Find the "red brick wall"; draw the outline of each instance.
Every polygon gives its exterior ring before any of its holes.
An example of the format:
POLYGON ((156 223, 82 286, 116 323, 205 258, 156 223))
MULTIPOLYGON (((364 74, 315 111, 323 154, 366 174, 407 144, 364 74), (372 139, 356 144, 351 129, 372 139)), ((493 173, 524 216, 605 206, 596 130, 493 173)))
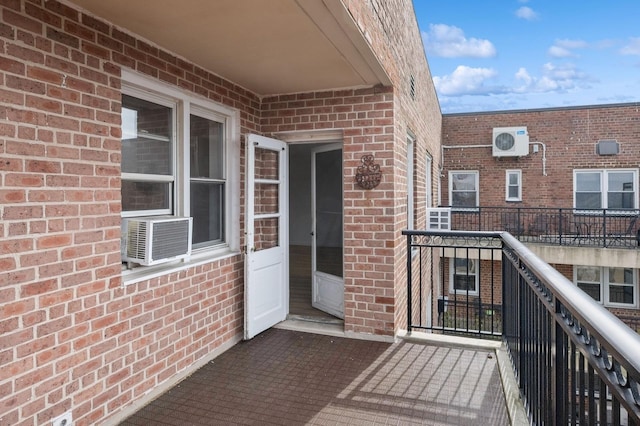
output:
MULTIPOLYGON (((96 424, 146 396, 164 383, 241 336, 243 321, 243 263, 239 255, 129 285, 122 286, 120 252, 121 68, 127 68, 240 111, 241 141, 248 132, 271 133, 280 131, 325 128, 344 128, 346 273, 346 331, 390 335, 403 323, 405 248, 401 232, 406 226, 406 135, 409 130, 416 135, 416 218, 424 208, 424 157, 428 151, 434 158, 433 183, 438 173, 441 118, 416 27, 389 33, 387 25, 405 22, 416 25, 410 0, 384 3, 385 13, 368 2, 348 2, 351 13, 367 32, 381 61, 385 61, 395 88, 355 89, 274 97, 263 100, 236 85, 118 29, 55 0, 5 0, 0 3, 0 217, 0 411, 3 424, 43 424, 71 408, 76 425, 96 424), (354 186, 353 175, 364 153, 371 153, 382 167, 383 181, 379 187, 368 192, 354 186), (417 90, 416 100, 408 99, 407 84, 409 72, 425 85, 417 90), (412 55, 403 55, 388 43, 406 48, 412 55)), ((242 166, 245 150, 240 147, 242 166)))
POLYGON ((537 154, 530 148, 529 156, 493 158, 489 148, 444 149, 444 169, 442 187, 442 205, 448 205, 448 170, 478 170, 480 181, 480 206, 573 207, 573 170, 583 168, 638 168, 640 156, 640 112, 636 104, 625 105, 597 106, 581 108, 565 108, 525 111, 443 115, 443 145, 461 147, 465 145, 492 145, 492 128, 497 127, 526 126, 531 142, 543 142, 546 146, 546 168, 547 176, 543 176, 542 146, 537 154), (521 203, 505 202, 505 173, 506 169, 522 169, 523 199, 521 203), (620 154, 612 156, 601 156, 596 153, 596 142, 601 139, 616 139, 620 144, 620 154))
POLYGON ((258 127, 257 97, 225 80, 56 1, 5 1, 0 3, 0 197, 0 410, 1 424, 43 424, 72 407, 76 425, 95 424, 156 388, 160 384, 202 359, 222 345, 237 340, 243 327, 242 258, 237 256, 123 287, 121 283, 120 239, 120 68, 127 67, 240 110, 243 134, 258 127))

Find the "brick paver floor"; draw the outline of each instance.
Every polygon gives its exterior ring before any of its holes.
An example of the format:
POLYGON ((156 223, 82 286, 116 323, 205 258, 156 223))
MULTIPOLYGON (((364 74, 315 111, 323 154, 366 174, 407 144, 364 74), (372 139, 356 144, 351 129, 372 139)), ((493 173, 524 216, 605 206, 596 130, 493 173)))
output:
POLYGON ((509 424, 495 355, 490 351, 460 348, 431 346, 403 341, 394 344, 350 339, 276 329, 271 329, 249 341, 240 343, 200 369, 185 380, 126 420, 121 425, 402 425, 471 425, 492 426, 509 424))

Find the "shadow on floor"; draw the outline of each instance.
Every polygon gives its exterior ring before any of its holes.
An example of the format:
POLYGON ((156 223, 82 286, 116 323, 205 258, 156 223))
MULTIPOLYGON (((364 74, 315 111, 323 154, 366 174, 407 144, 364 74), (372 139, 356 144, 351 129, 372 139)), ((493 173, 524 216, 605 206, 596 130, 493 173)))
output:
POLYGON ((121 425, 328 425, 415 424, 438 425, 508 425, 509 421, 495 357, 492 352, 474 349, 438 347, 406 342, 388 343, 349 339, 276 329, 270 329, 250 341, 240 343, 199 370, 175 387, 124 421, 121 425))

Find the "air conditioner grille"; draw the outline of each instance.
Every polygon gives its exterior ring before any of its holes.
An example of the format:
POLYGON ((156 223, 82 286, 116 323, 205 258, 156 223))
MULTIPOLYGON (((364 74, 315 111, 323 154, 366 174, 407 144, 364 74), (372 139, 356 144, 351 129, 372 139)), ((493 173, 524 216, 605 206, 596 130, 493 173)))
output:
POLYGON ((167 221, 165 222, 157 222, 152 224, 153 228, 152 254, 152 259, 158 259, 169 258, 183 254, 189 251, 189 243, 185 235, 188 235, 189 229, 189 221, 167 221))
POLYGON ((515 143, 515 139, 513 135, 509 133, 501 133, 495 137, 495 144, 497 148, 503 151, 507 151, 513 149, 515 143))
POLYGON ((145 258, 145 249, 147 245, 147 222, 137 221, 132 221, 129 226, 127 238, 128 238, 127 251, 127 256, 133 258, 145 258))

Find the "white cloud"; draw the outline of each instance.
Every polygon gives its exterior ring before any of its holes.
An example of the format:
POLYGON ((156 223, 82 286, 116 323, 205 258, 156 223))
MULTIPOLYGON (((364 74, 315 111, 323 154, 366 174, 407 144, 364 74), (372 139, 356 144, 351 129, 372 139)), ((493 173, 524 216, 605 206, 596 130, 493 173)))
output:
POLYGON ((556 45, 552 46, 548 49, 548 54, 553 57, 556 58, 562 58, 566 57, 575 56, 575 54, 568 49, 556 45))
POLYGON ((486 95, 490 94, 501 93, 503 90, 497 87, 486 85, 486 82, 498 75, 495 70, 487 68, 474 68, 461 65, 456 68, 452 74, 440 77, 436 76, 433 79, 438 94, 445 96, 459 96, 472 94, 477 95, 486 95))
POLYGON ((423 39, 428 56, 429 55, 451 58, 458 57, 467 57, 484 58, 496 56, 496 50, 493 44, 489 40, 474 38, 466 38, 463 30, 457 27, 444 24, 430 24, 428 33, 423 32, 423 39))
POLYGON ((555 44, 551 46, 548 50, 548 54, 553 57, 556 58, 574 57, 579 56, 572 51, 576 49, 581 49, 589 47, 588 43, 582 40, 559 39, 555 41, 555 44))
POLYGON ((542 93, 555 92, 562 93, 580 87, 587 87, 590 81, 589 77, 578 69, 572 64, 566 64, 562 66, 557 66, 551 63, 546 63, 543 67, 541 77, 532 77, 525 68, 520 68, 515 75, 516 80, 521 82, 522 85, 512 90, 517 93, 542 93))
POLYGON ((624 55, 640 55, 640 37, 633 37, 629 39, 629 43, 620 49, 620 53, 624 55))
POLYGON ((589 46, 587 42, 583 40, 560 39, 556 40, 555 44, 558 46, 568 49, 573 49, 586 48, 589 46))
POLYGON ((533 20, 537 19, 538 15, 534 10, 529 7, 525 6, 523 6, 518 9, 517 9, 515 13, 518 18, 521 18, 527 20, 533 20))

